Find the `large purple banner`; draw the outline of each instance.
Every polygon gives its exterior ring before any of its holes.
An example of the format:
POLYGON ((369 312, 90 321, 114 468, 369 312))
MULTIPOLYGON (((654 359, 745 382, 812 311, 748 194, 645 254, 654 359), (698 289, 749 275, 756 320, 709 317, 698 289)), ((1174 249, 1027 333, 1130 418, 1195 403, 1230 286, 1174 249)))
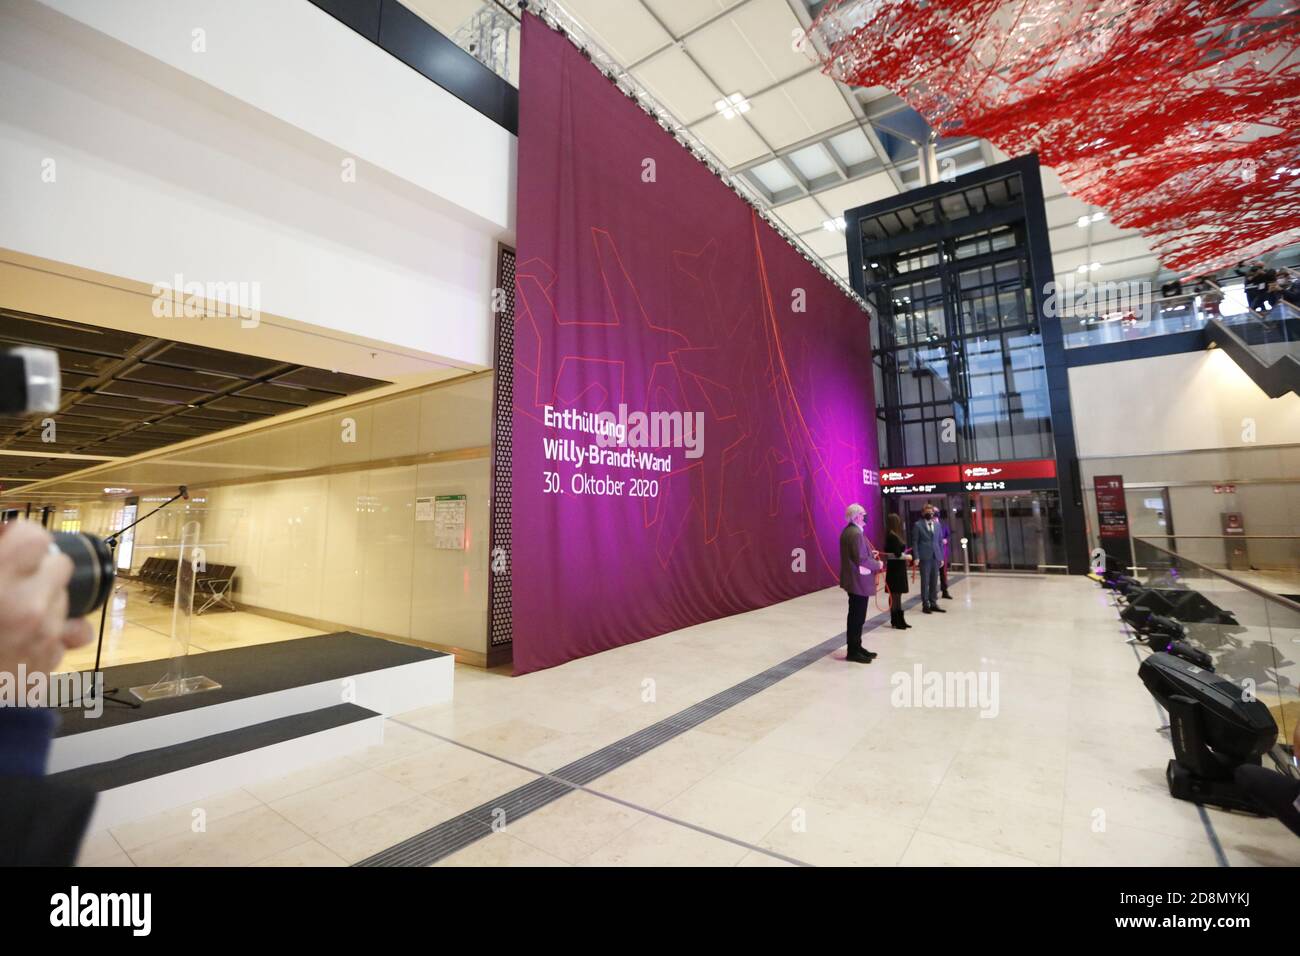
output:
POLYGON ((838 541, 846 505, 857 500, 869 510, 868 535, 879 541, 880 505, 868 316, 799 255, 746 204, 594 68, 563 36, 525 14, 520 85, 517 303, 514 375, 512 592, 515 672, 525 673, 716 618, 771 604, 838 583, 838 541))

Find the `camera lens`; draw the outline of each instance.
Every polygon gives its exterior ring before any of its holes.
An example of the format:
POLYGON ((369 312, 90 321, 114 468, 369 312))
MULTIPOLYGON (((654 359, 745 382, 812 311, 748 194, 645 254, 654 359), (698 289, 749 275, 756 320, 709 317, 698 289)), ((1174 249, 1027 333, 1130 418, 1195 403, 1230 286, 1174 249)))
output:
POLYGON ((102 539, 89 534, 60 532, 53 535, 54 545, 72 560, 74 568, 68 587, 69 605, 68 618, 82 617, 99 609, 109 597, 115 576, 115 567, 112 553, 102 539))

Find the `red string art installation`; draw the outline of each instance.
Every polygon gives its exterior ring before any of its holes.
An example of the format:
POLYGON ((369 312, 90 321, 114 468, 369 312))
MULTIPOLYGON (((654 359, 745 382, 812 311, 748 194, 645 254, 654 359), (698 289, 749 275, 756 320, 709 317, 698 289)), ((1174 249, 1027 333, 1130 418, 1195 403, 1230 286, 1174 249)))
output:
POLYGON ((1070 195, 1104 209, 1116 226, 1140 230, 1167 267, 1183 275, 1206 274, 1300 240, 1300 10, 1295 1, 1169 0, 830 0, 808 30, 826 73, 851 86, 887 86, 924 117, 938 136, 980 136, 1014 157, 1032 152, 1056 171, 1070 195))

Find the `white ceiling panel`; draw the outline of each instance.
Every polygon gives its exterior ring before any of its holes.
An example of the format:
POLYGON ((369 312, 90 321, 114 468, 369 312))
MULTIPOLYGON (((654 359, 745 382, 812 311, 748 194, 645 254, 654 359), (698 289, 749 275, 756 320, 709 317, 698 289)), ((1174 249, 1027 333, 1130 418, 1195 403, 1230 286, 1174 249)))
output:
POLYGON ((1121 229, 1107 219, 1103 219, 1095 222, 1090 222, 1089 226, 1085 228, 1074 227, 1079 234, 1087 237, 1094 243, 1106 242, 1123 238, 1140 238, 1140 233, 1131 229, 1121 229))
POLYGON ((799 185, 785 166, 778 160, 773 160, 753 168, 748 172, 753 176, 771 193, 777 193, 787 189, 795 188, 799 185))
POLYGON ((730 20, 725 18, 692 35, 686 42, 686 50, 727 95, 738 92, 748 95, 772 85, 774 81, 766 67, 745 42, 743 37, 730 20))
POLYGON ((823 222, 829 217, 819 202, 810 196, 773 208, 773 212, 781 218, 792 231, 799 233, 821 228, 823 222))
POLYGON ((854 166, 876 158, 876 153, 865 133, 860 129, 854 128, 830 138, 829 143, 846 166, 854 166))
MULTIPOLYGON (((1144 239, 1136 238, 1097 244, 1092 246, 1053 252, 1054 271, 1065 272, 1076 269, 1081 265, 1089 265, 1094 262, 1107 266, 1121 263, 1126 274, 1130 274, 1133 268, 1126 263, 1136 262, 1150 258, 1150 249, 1144 239)), ((1096 274, 1089 274, 1089 278, 1093 278, 1096 274)))
POLYGON ((682 123, 692 123, 716 112, 715 103, 722 95, 715 85, 701 72, 684 52, 674 47, 657 55, 635 70, 635 76, 682 123))
MULTIPOLYGON (((1060 263, 1056 264, 1056 279, 1059 284, 1065 284, 1071 275, 1076 283, 1085 280, 1091 282, 1146 281, 1160 268, 1158 260, 1153 256, 1147 256, 1139 259, 1105 265, 1096 271, 1081 275, 1072 269, 1063 269, 1060 263)), ((1155 295, 1159 292, 1158 288, 1153 290, 1155 295)))
POLYGON ((1041 176, 1045 198, 1050 198, 1054 196, 1067 194, 1061 181, 1055 172, 1050 168, 1045 166, 1041 168, 1041 176))
POLYGON ((854 115, 839 91, 834 81, 819 73, 811 72, 795 78, 777 88, 751 100, 753 108, 747 116, 773 148, 778 149, 853 120, 854 115))
POLYGON ((471 18, 482 6, 481 0, 402 0, 405 6, 445 35, 450 36, 463 24, 471 18))
POLYGON ((834 216, 842 215, 844 211, 889 197, 897 195, 897 189, 887 173, 882 172, 821 192, 818 197, 827 210, 834 216))
POLYGON ((831 158, 821 144, 816 144, 790 154, 788 158, 796 167, 805 180, 813 180, 837 173, 837 168, 831 158))
POLYGON ((823 260, 826 265, 843 278, 847 280, 849 277, 849 270, 847 254, 824 256, 823 260))
POLYGON ((761 62, 769 79, 767 83, 783 80, 814 67, 813 61, 803 53, 795 50, 793 46, 794 39, 803 32, 789 5, 788 0, 751 0, 724 19, 732 24, 745 44, 761 62))
POLYGON ((1091 248, 1093 261, 1098 261, 1104 263, 1140 258, 1149 256, 1151 251, 1147 242, 1141 235, 1127 238, 1092 244, 1091 248))
POLYGON ((1079 218, 1094 211, 1092 207, 1072 197, 1066 196, 1062 196, 1048 200, 1045 204, 1046 215, 1049 229, 1054 229, 1061 226, 1077 224, 1079 218))
POLYGON ((767 153, 767 149, 761 139, 741 117, 727 119, 716 113, 712 117, 694 126, 691 131, 728 167, 735 167, 767 153))
POLYGON ((782 41, 798 28, 798 23, 785 0, 751 0, 731 14, 722 17, 691 35, 685 41, 687 49, 708 75, 729 93, 738 92, 753 94, 811 68, 811 61, 792 49, 790 40, 782 41))
MULTIPOLYGON (((564 0, 564 6, 596 40, 603 49, 624 65, 636 62, 673 42, 672 36, 660 26, 658 22, 640 2, 611 3, 607 0, 564 0)), ((442 4, 448 0, 435 0, 442 4)))
POLYGON ((1074 249, 1086 242, 1085 232, 1072 225, 1068 225, 1049 230, 1049 240, 1052 252, 1054 256, 1074 249))
MULTIPOLYGON (((680 36, 734 4, 720 0, 643 0, 645 6, 655 14, 675 36, 680 36)), ((620 7, 626 4, 631 5, 636 0, 602 0, 606 5, 620 7)))
POLYGON ((1145 242, 1135 230, 1120 229, 1106 219, 1091 223, 1086 227, 1080 228, 1076 222, 1050 229, 1049 236, 1053 252, 1068 250, 1091 243, 1093 246, 1122 239, 1136 239, 1145 242))
POLYGON ((808 246, 819 256, 824 257, 843 253, 847 255, 846 247, 847 243, 845 234, 838 230, 832 231, 824 229, 819 229, 814 232, 807 233, 801 237, 808 246))

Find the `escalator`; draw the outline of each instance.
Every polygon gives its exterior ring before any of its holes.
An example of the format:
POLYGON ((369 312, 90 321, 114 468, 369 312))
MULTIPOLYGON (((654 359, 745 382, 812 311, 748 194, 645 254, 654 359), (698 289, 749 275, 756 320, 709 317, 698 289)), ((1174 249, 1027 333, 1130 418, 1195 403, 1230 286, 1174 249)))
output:
POLYGON ((1285 306, 1264 317, 1252 312, 1226 317, 1213 317, 1205 324, 1205 333, 1208 343, 1225 351, 1270 398, 1278 398, 1290 391, 1300 396, 1300 312, 1285 306))

